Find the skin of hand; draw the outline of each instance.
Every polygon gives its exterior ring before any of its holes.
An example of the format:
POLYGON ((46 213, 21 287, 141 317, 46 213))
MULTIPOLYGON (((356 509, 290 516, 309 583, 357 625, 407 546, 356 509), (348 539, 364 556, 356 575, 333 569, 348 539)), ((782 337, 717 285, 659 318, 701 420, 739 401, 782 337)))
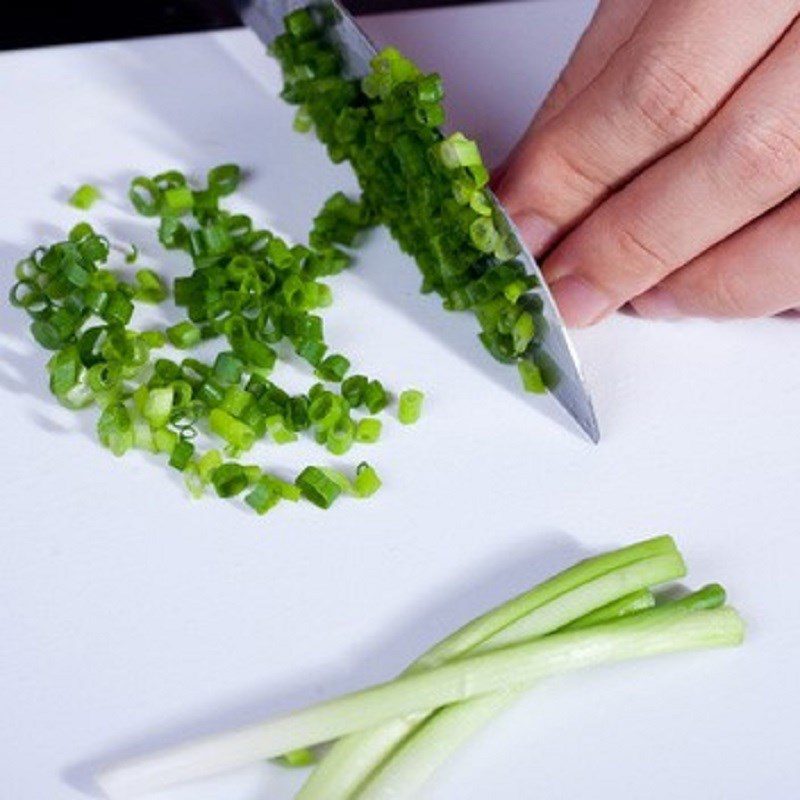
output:
POLYGON ((543 270, 567 324, 577 328, 594 324, 629 302, 641 316, 652 318, 765 316, 800 307, 800 50, 800 0, 602 0, 593 19, 552 91, 517 146, 494 175, 494 186, 535 255, 546 255, 543 270))

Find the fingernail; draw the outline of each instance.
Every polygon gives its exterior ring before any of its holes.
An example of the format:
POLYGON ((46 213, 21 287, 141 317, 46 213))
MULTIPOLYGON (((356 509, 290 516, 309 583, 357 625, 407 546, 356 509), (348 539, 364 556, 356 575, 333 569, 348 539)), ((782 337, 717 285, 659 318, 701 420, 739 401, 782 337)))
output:
POLYGON ((671 320, 680 318, 684 316, 678 307, 673 295, 662 287, 655 287, 631 301, 632 306, 639 316, 649 319, 671 320))
POLYGON ((602 292, 587 281, 576 275, 568 275, 555 281, 550 288, 562 316, 569 327, 584 327, 592 324, 611 311, 614 306, 610 299, 602 292))
POLYGON ((558 229, 555 224, 534 213, 523 213, 513 216, 514 221, 523 239, 532 253, 536 256, 541 254, 554 240, 558 229))

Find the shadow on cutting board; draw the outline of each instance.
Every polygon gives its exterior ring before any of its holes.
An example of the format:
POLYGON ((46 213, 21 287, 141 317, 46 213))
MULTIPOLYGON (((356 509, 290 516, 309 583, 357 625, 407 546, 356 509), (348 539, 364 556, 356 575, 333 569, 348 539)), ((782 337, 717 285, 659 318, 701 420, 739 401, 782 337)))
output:
POLYGON ((319 687, 324 687, 324 697, 332 697, 392 678, 406 667, 428 647, 472 619, 591 554, 573 537, 559 531, 543 531, 530 536, 531 542, 508 547, 490 563, 471 573, 461 576, 455 584, 421 600, 407 611, 400 620, 386 625, 387 632, 364 644, 358 652, 304 674, 301 679, 270 687, 263 692, 228 704, 220 710, 205 711, 164 728, 143 734, 69 767, 62 772, 62 779, 76 790, 98 796, 93 778, 101 769, 113 763, 181 743, 193 738, 256 722, 265 718, 295 710, 321 700, 319 687))

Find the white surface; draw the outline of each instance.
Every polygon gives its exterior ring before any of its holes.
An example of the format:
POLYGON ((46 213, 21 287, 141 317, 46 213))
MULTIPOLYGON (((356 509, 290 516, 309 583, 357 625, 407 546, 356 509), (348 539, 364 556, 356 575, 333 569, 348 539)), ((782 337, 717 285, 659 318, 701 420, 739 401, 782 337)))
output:
MULTIPOLYGON (((417 295, 418 274, 381 235, 363 253, 358 269, 334 281, 338 302, 328 315, 330 340, 396 387, 417 384, 428 393, 427 414, 415 430, 388 423, 385 442, 348 459, 371 458, 385 478, 386 489, 369 503, 343 502, 326 514, 305 506, 280 508, 263 520, 221 500, 192 503, 161 467, 136 454, 116 461, 93 441, 92 420, 60 410, 46 392, 43 355, 29 343, 21 315, 4 306, 0 315, 0 490, 3 506, 0 570, 0 796, 14 800, 71 800, 85 796, 93 768, 109 759, 301 705, 393 675, 427 645, 465 620, 583 555, 660 531, 677 535, 692 568, 691 584, 720 579, 751 623, 748 642, 740 651, 678 656, 554 681, 510 712, 452 762, 429 791, 436 800, 647 797, 651 800, 786 800, 800 796, 797 720, 800 716, 800 545, 799 323, 785 319, 738 324, 652 324, 621 316, 578 337, 604 430, 602 445, 592 448, 542 404, 532 408, 474 342, 472 320, 442 314, 434 300, 417 295)), ((2 210, 0 217, 0 291, 7 292, 13 262, 44 237, 60 236, 79 216, 63 203, 68 191, 84 180, 99 181, 109 198, 92 215, 121 242, 138 241, 155 254, 150 226, 124 211, 123 188, 131 174, 176 166, 196 171, 229 159, 253 167, 241 203, 293 235, 302 234, 325 195, 353 184, 347 169, 331 167, 314 141, 290 133, 291 112, 275 98, 275 70, 244 31, 3 55, 0 59, 2 210)), ((577 37, 590 3, 521 4, 374 18, 368 28, 445 73, 459 124, 482 137, 494 157, 510 143, 577 37)), ((289 797, 301 776, 267 765, 162 795, 162 800, 278 800, 289 797)), ((319 454, 311 446, 258 451, 264 464, 292 469, 319 454)))

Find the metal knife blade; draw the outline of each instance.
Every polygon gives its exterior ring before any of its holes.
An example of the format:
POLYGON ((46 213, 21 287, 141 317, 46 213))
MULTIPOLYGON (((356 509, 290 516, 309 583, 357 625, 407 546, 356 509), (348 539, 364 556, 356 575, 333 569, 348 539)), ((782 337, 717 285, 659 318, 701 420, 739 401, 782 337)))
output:
MULTIPOLYGON (((558 368, 559 379, 551 393, 595 444, 600 440, 599 427, 577 355, 538 264, 528 250, 513 222, 496 197, 492 196, 496 207, 517 242, 519 252, 516 257, 523 262, 529 274, 536 276, 538 283, 535 292, 543 304, 542 314, 546 321, 548 329, 540 346, 558 368)), ((329 30, 329 34, 341 49, 347 74, 352 77, 362 77, 369 72, 371 60, 377 51, 374 45, 339 0, 319 0, 312 5, 331 8, 334 22, 329 30)), ((243 21, 259 38, 264 44, 269 45, 284 29, 284 16, 293 10, 310 5, 309 0, 232 0, 243 21)))

